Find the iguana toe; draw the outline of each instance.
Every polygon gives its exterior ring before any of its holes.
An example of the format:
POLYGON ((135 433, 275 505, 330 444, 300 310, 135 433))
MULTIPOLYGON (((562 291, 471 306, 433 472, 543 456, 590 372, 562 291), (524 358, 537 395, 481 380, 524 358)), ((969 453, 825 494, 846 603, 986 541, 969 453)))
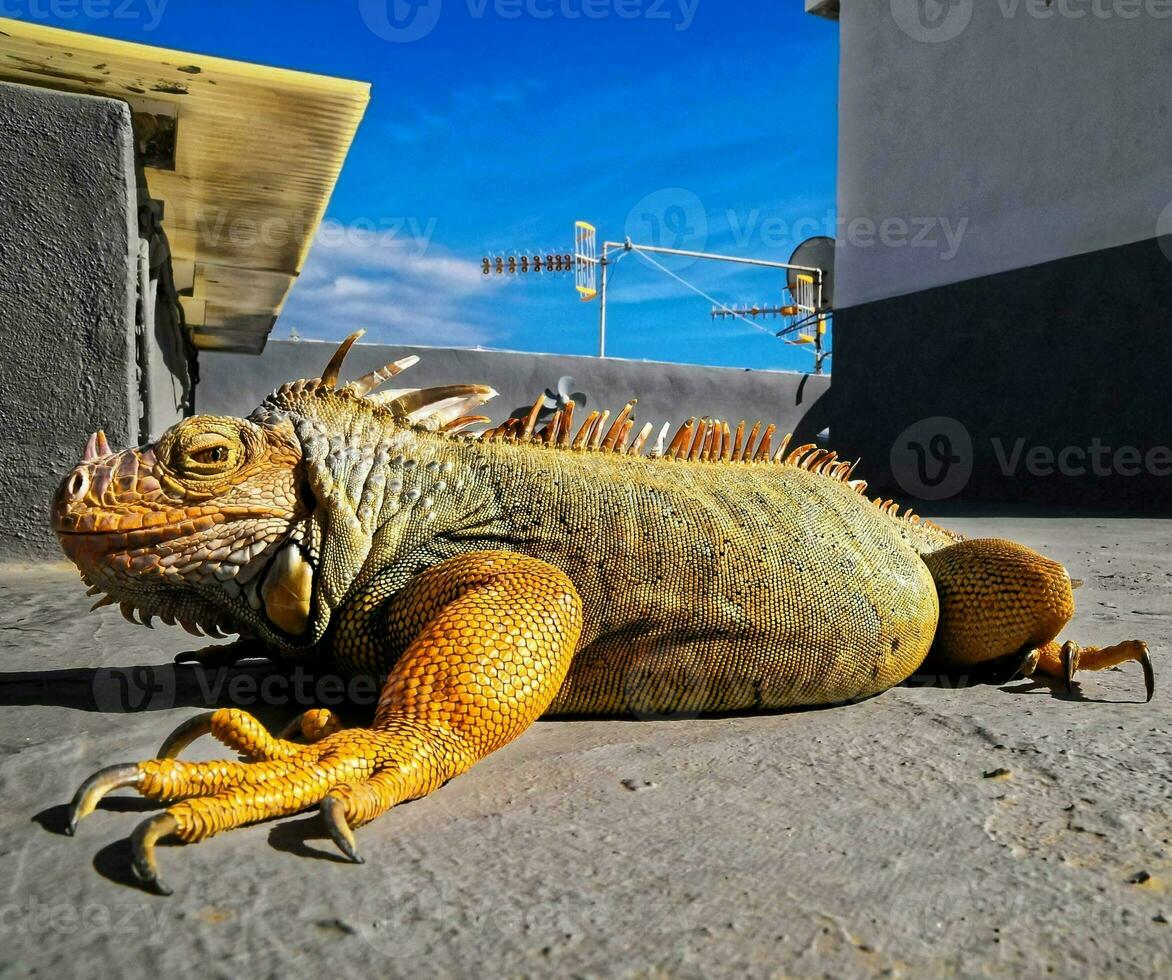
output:
POLYGON ((304 747, 304 743, 291 740, 296 736, 301 736, 305 743, 313 744, 345 727, 337 715, 327 709, 311 709, 296 717, 274 738, 259 721, 249 714, 238 709, 223 708, 200 714, 181 724, 165 740, 157 755, 158 759, 174 759, 190 744, 204 735, 211 735, 250 761, 261 761, 288 757, 294 755, 304 747))
POLYGON ((343 729, 345 725, 336 714, 328 709, 318 708, 309 710, 293 718, 278 735, 279 739, 292 740, 300 736, 308 743, 316 742, 327 736, 343 729))
POLYGON ((1041 649, 1041 659, 1038 666, 1039 671, 1064 680, 1068 691, 1072 691, 1076 672, 1080 670, 1101 670, 1117 666, 1130 661, 1138 662, 1142 668, 1145 685, 1146 703, 1154 698, 1155 684, 1154 670, 1147 644, 1139 640, 1127 640, 1107 647, 1081 647, 1072 641, 1066 641, 1059 647, 1056 642, 1048 644, 1041 649))
POLYGON ((241 637, 229 643, 208 645, 199 649, 181 652, 175 656, 174 662, 178 664, 192 664, 211 669, 233 666, 241 661, 255 659, 272 659, 272 654, 263 644, 254 638, 241 637))

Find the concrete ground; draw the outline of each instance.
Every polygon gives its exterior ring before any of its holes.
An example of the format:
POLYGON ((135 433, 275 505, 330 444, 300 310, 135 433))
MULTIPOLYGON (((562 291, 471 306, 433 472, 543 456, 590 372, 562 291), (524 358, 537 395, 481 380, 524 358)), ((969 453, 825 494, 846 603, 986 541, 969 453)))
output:
MULTIPOLYGON (((1082 676, 1075 694, 1033 682, 962 688, 923 679, 853 706, 785 714, 676 720, 548 721, 425 800, 405 805, 358 832, 365 866, 343 864, 311 815, 239 830, 199 845, 159 849, 171 899, 144 894, 129 883, 126 836, 150 806, 128 796, 113 797, 70 838, 62 834, 64 806, 83 777, 106 764, 151 756, 168 730, 206 705, 240 704, 276 724, 316 697, 310 679, 278 684, 259 666, 222 676, 169 662, 194 641, 177 629, 132 627, 108 608, 89 615, 84 590, 64 564, 0 569, 0 976, 331 976, 930 976, 943 975, 1169 976, 1172 971, 1172 740, 1172 520, 975 517, 948 521, 967 534, 1010 536, 1057 557, 1085 582, 1072 635, 1085 644, 1144 637, 1156 656, 1157 698, 1145 706, 1139 666, 1082 676)), ((213 756, 215 744, 205 739, 191 754, 213 756)))

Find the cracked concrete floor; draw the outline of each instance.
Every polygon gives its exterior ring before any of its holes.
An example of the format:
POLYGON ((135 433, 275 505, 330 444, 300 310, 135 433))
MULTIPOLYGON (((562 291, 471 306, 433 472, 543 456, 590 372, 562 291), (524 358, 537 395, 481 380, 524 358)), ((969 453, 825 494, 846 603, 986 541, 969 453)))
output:
MULTIPOLYGON (((177 893, 170 899, 143 894, 128 883, 126 836, 148 807, 131 797, 114 797, 71 838, 61 834, 63 807, 82 778, 103 765, 151 756, 171 728, 206 705, 240 704, 274 724, 336 688, 304 676, 283 684, 256 666, 223 676, 168 664, 194 641, 177 629, 131 627, 109 608, 89 615, 84 589, 65 565, 0 567, 0 977, 94 975, 312 976, 627 975, 935 976, 943 973, 1086 976, 1168 976, 1172 970, 1172 830, 1167 811, 1172 788, 1172 520, 974 517, 947 522, 968 535, 1012 537, 1057 557, 1085 582, 1071 636, 1085 643, 1147 638, 1156 659, 1158 694, 1145 706, 1138 666, 1082 676, 1074 696, 1031 682, 964 688, 913 683, 852 707, 730 718, 546 722, 425 800, 402 806, 358 833, 365 866, 342 864, 312 815, 246 828, 195 846, 161 848, 162 871, 177 893)), ((192 753, 212 757, 216 745, 205 739, 192 753)))

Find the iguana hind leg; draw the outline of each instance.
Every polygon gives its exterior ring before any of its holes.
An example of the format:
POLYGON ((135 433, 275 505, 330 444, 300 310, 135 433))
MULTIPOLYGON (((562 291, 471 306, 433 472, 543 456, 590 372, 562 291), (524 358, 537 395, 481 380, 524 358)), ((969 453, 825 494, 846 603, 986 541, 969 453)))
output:
POLYGON ((925 664, 948 670, 979 670, 982 665, 1020 658, 1022 674, 1037 672, 1065 679, 1069 687, 1076 669, 1099 670, 1136 659, 1143 667, 1148 701, 1154 694, 1154 676, 1146 644, 1134 639, 1105 648, 1080 648, 1071 641, 1060 645, 1055 639, 1074 614, 1073 586, 1064 566, 1014 542, 998 539, 974 539, 956 544, 923 556, 935 582, 941 608, 934 644, 925 664))
POLYGON ((207 723, 233 747, 249 749, 262 761, 187 762, 166 758, 103 770, 85 783, 75 799, 70 825, 93 810, 105 792, 131 786, 149 798, 177 803, 141 824, 132 837, 135 874, 145 883, 165 892, 157 876, 153 845, 167 835, 190 843, 243 824, 296 813, 319 803, 330 834, 347 856, 357 861, 351 829, 399 802, 421 797, 517 736, 546 710, 566 675, 582 626, 581 600, 566 574, 546 563, 511 553, 478 552, 452 558, 419 574, 388 605, 381 624, 388 634, 414 634, 388 676, 372 727, 338 730, 307 746, 282 743, 244 712, 227 713, 207 723))

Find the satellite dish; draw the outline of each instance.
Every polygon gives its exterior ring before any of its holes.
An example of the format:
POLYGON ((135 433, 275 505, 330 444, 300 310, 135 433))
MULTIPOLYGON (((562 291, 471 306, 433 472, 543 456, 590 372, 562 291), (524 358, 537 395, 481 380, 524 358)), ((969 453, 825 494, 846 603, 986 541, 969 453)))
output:
MULTIPOLYGON (((822 312, 833 308, 833 296, 835 239, 825 236, 816 236, 807 239, 797 246, 789 260, 789 264, 817 268, 823 271, 821 302, 818 312, 822 312)), ((787 269, 787 285, 792 295, 796 295, 798 271, 787 269)))

